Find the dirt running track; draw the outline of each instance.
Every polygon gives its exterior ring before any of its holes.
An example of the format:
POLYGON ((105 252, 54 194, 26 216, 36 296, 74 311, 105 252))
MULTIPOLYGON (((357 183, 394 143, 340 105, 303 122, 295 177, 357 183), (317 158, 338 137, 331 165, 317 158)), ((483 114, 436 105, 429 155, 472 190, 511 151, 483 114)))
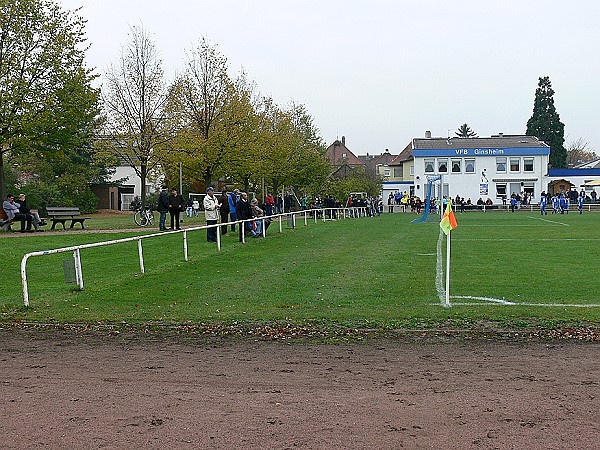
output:
POLYGON ((59 332, 0 330, 0 449, 52 448, 57 449, 99 448, 210 449, 397 449, 401 448, 468 449, 596 449, 600 447, 600 342, 516 342, 430 338, 381 339, 350 345, 318 345, 264 341, 136 335, 80 334, 59 332))

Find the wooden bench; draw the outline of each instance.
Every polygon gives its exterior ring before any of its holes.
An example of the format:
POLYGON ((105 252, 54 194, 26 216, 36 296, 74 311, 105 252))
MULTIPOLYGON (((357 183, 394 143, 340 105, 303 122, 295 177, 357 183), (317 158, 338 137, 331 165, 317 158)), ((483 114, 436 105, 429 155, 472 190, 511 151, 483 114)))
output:
POLYGON ((48 218, 52 223, 51 230, 55 230, 55 225, 58 223, 62 224, 64 230, 66 230, 66 221, 71 219, 70 229, 73 228, 75 223, 80 223, 82 228, 85 230, 84 221, 90 218, 86 217, 80 217, 81 214, 79 208, 73 207, 46 207, 46 210, 48 218))

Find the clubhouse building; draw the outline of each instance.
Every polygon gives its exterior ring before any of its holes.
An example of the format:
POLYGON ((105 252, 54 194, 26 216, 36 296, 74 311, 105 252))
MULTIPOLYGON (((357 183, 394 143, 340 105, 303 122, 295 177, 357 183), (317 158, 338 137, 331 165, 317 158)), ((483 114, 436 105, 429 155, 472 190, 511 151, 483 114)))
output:
POLYGON ((548 189, 548 164, 550 149, 548 145, 532 136, 499 134, 489 137, 457 138, 432 138, 428 131, 424 138, 415 138, 391 164, 390 173, 399 176, 387 178, 383 184, 383 199, 391 192, 406 191, 423 199, 427 196, 427 182, 436 179, 441 180, 442 195, 452 197, 460 196, 475 203, 481 198, 484 202, 489 198, 495 205, 514 194, 526 192, 535 198, 548 189))

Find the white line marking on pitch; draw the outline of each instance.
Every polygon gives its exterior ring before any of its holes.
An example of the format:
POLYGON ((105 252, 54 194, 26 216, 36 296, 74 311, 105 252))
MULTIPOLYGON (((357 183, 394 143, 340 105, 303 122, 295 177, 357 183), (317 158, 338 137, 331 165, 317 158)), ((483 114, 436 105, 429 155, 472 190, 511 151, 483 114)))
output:
MULTIPOLYGON (((466 227, 484 227, 488 228, 491 226, 488 224, 462 224, 461 222, 461 228, 466 227)), ((519 227, 539 227, 539 225, 535 225, 533 224, 529 225, 523 224, 510 224, 510 228, 519 227)))
MULTIPOLYGON (((459 237, 452 240, 467 241, 524 241, 520 238, 465 238, 459 237)), ((600 238, 560 238, 560 241, 600 241, 600 238)), ((533 239, 528 238, 527 241, 557 241, 557 238, 531 238, 533 239)))
POLYGON ((560 222, 550 220, 541 218, 542 217, 537 217, 527 216, 528 218, 536 220, 539 220, 550 223, 557 224, 565 226, 570 226, 570 224, 568 224, 560 222))
POLYGON ((515 303, 502 299, 498 299, 486 297, 472 296, 450 296, 450 298, 467 299, 480 300, 489 302, 493 303, 510 305, 514 305, 515 303))
MULTIPOLYGON (((550 307, 565 308, 569 307, 574 308, 600 308, 600 303, 586 304, 573 304, 551 303, 515 302, 505 300, 486 297, 474 296, 450 296, 451 299, 465 299, 480 300, 477 302, 452 302, 449 306, 491 306, 495 305, 518 306, 550 307)), ((441 306, 447 307, 445 304, 441 306)))
MULTIPOLYGON (((507 306, 526 306, 541 307, 574 308, 600 308, 600 304, 568 304, 546 303, 515 303, 508 302, 500 305, 507 306)), ((450 306, 493 306, 498 305, 498 303, 486 302, 452 302, 450 306)), ((440 305, 436 303, 435 306, 440 305)))

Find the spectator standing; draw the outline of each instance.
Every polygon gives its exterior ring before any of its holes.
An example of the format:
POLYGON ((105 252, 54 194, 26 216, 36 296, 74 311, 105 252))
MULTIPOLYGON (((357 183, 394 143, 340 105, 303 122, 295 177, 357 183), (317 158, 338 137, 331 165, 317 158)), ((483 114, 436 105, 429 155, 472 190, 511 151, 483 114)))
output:
POLYGON ((284 197, 284 211, 282 212, 291 212, 292 210, 292 195, 290 191, 288 191, 284 197))
MULTIPOLYGON (((229 204, 229 197, 226 190, 224 188, 218 201, 220 205, 219 211, 221 223, 227 223, 229 220, 230 209, 229 204)), ((221 234, 226 236, 227 232, 227 225, 221 225, 221 234)))
POLYGON ((158 211, 160 215, 159 222, 159 231, 166 231, 166 216, 169 209, 169 197, 167 193, 167 189, 166 186, 163 186, 159 195, 158 206, 158 211))
POLYGON ((186 203, 186 209, 185 207, 186 216, 191 218, 193 213, 193 201, 191 197, 189 197, 186 203))
POLYGON ((266 215, 270 217, 273 213, 273 208, 275 204, 275 200, 271 192, 268 192, 265 198, 265 203, 266 215))
POLYGON ((307 198, 305 194, 300 200, 300 204, 301 210, 306 210, 307 206, 307 198))
POLYGON ((247 231, 253 235, 255 234, 252 228, 252 223, 249 219, 253 217, 250 204, 248 200, 248 194, 244 192, 240 193, 240 200, 237 202, 236 207, 238 218, 238 220, 247 220, 239 228, 239 239, 241 243, 243 239, 242 233, 247 234, 247 231))
POLYGON ((171 222, 171 225, 170 229, 173 230, 173 229, 180 230, 180 214, 183 210, 185 203, 182 196, 178 194, 177 189, 172 189, 172 193, 169 197, 169 210, 171 222))
MULTIPOLYGON (((239 200, 239 189, 235 189, 228 197, 229 208, 229 212, 231 220, 231 222, 237 221, 237 204, 239 200)), ((235 223, 231 223, 231 231, 234 232, 236 231, 236 227, 235 223)))
POLYGON ((199 217, 200 206, 199 202, 195 197, 192 202, 192 206, 193 212, 195 217, 199 217))
MULTIPOLYGON (((208 187, 207 194, 204 198, 203 203, 204 209, 207 225, 215 225, 218 223, 219 211, 220 205, 217 198, 214 194, 214 187, 208 187)), ((217 238, 216 234, 217 232, 216 227, 208 227, 207 230, 207 242, 217 242, 217 238)))

